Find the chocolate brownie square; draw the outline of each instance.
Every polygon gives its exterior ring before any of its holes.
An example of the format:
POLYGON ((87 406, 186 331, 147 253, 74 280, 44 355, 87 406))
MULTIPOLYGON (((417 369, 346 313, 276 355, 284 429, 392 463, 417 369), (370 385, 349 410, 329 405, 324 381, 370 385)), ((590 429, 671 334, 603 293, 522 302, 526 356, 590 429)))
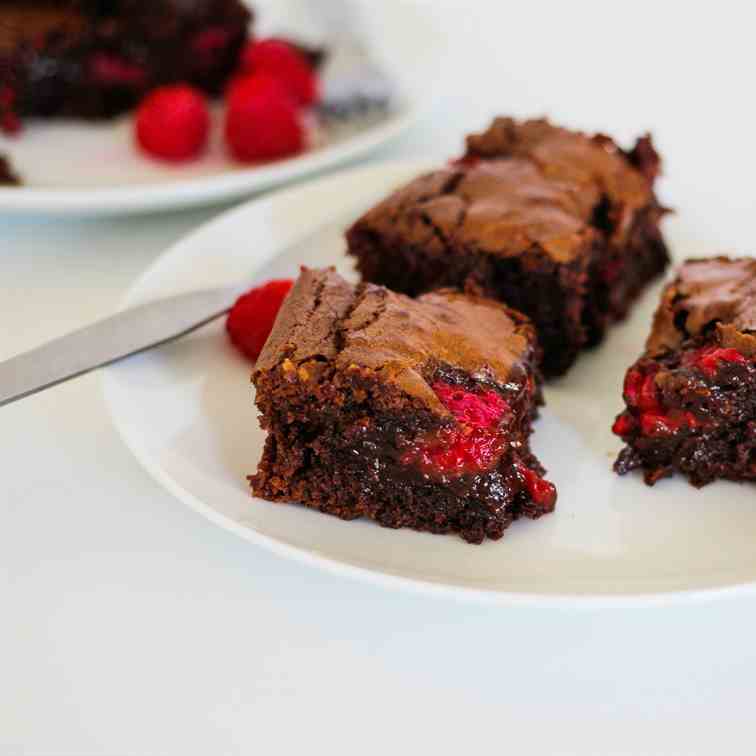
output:
POLYGON ((254 494, 271 501, 296 502, 345 519, 368 517, 389 528, 407 527, 434 533, 456 532, 471 543, 500 538, 512 521, 524 515, 533 519, 553 510, 556 497, 554 486, 542 478, 543 468, 529 450, 528 440, 540 395, 535 332, 526 317, 494 301, 450 291, 430 293, 414 300, 373 284, 350 285, 332 269, 304 270, 284 303, 253 375, 261 421, 268 434, 257 473, 250 478, 254 494))
POLYGON ((717 479, 756 480, 756 259, 715 258, 686 261, 675 280, 665 288, 643 356, 628 370, 623 388, 627 409, 617 417, 612 430, 626 442, 614 468, 621 474, 640 467, 649 485, 677 470, 698 487, 717 479))
POLYGON ((241 0, 50 0, 6 0, 0 4, 0 126, 13 131, 18 117, 30 116, 41 117, 64 116, 103 118, 114 116, 133 108, 150 89, 163 84, 186 81, 212 94, 220 94, 228 78, 236 69, 239 54, 247 38, 251 15, 241 0))
POLYGON ((521 123, 501 117, 485 132, 468 138, 465 158, 413 181, 364 214, 347 233, 349 248, 364 279, 413 296, 438 288, 451 286, 508 303, 533 318, 544 352, 543 371, 550 376, 566 372, 582 348, 599 343, 609 323, 623 317, 645 284, 665 269, 669 257, 658 226, 664 211, 654 195, 653 186, 660 162, 648 136, 640 139, 631 153, 623 152, 609 137, 568 131, 540 119, 521 123))

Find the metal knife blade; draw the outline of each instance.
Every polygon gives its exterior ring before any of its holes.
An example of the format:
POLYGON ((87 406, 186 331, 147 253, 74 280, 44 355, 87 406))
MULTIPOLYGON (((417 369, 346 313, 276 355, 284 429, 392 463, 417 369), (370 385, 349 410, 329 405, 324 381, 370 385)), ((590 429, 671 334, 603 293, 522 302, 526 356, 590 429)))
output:
POLYGON ((238 286, 188 293, 146 304, 117 314, 30 351, 0 363, 0 407, 82 374, 187 334, 228 312, 241 290, 238 286))

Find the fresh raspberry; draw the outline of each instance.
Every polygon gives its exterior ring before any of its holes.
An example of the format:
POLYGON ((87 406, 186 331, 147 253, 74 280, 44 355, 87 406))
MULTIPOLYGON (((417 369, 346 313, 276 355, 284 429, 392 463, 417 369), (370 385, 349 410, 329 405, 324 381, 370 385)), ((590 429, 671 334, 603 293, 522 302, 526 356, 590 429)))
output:
POLYGON ((549 510, 553 509, 556 502, 557 494, 555 486, 551 483, 543 478, 531 469, 520 463, 517 468, 525 483, 525 487, 534 503, 549 510))
POLYGON ((277 279, 252 289, 238 299, 228 316, 226 326, 230 339, 241 352, 254 361, 258 358, 271 331, 279 310, 294 282, 289 279, 277 279))
POLYGON ((277 78, 300 106, 308 106, 314 104, 319 98, 319 82, 315 72, 304 55, 292 45, 281 39, 270 38, 249 42, 242 54, 240 68, 242 74, 265 74, 277 78))
POLYGON ((261 74, 240 78, 233 83, 228 93, 225 129, 226 141, 231 152, 236 159, 243 162, 270 160, 297 154, 304 148, 305 135, 297 107, 278 80, 261 74))
POLYGON ((628 436, 632 431, 634 427, 634 421, 631 415, 626 412, 622 412, 616 419, 612 427, 612 432, 616 435, 621 437, 628 436))
POLYGON ((198 156, 206 146, 210 125, 210 119, 206 102, 201 93, 187 85, 179 84, 156 89, 144 99, 139 107, 136 118, 136 138, 142 149, 151 155, 168 161, 182 161, 198 156))

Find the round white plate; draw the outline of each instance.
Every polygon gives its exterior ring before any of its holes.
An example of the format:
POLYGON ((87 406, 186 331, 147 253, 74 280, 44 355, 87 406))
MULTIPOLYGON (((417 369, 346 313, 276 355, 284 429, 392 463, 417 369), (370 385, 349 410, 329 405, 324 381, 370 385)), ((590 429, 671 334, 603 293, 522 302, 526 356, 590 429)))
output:
MULTIPOLYGON (((533 446, 560 491, 556 512, 537 521, 516 521, 500 541, 472 547, 456 537, 384 529, 368 521, 345 522, 295 505, 272 504, 250 497, 245 480, 260 458, 263 435, 258 425, 249 378, 251 367, 228 343, 221 322, 179 342, 136 357, 107 371, 104 390, 117 427, 140 462, 170 491, 216 524, 276 551, 343 574, 357 574, 387 584, 506 602, 627 604, 706 596, 729 591, 756 581, 756 510, 753 487, 720 481, 698 492, 680 479, 664 480, 651 490, 636 476, 616 477, 610 467, 620 445, 609 429, 620 406, 623 372, 642 348, 659 288, 658 284, 644 296, 628 322, 613 329, 603 347, 583 356, 568 376, 546 387, 547 405, 535 427, 533 446)), ((123 306, 196 288, 297 273, 298 265, 320 266, 335 264, 346 273, 353 267, 344 256, 343 227, 382 195, 428 166, 402 163, 374 166, 315 181, 237 208, 204 227, 165 253, 131 290, 123 306), (287 247, 323 227, 305 253, 286 254, 287 247)), ((680 257, 692 250, 678 249, 680 257)))
MULTIPOLYGON (((0 187, 0 212, 65 214, 81 216, 148 211, 200 205, 248 195, 318 172, 357 158, 392 140, 410 126, 432 102, 432 88, 441 42, 431 22, 413 2, 369 4, 369 12, 358 13, 365 0, 352 0, 358 29, 372 55, 397 84, 396 98, 389 115, 376 121, 310 130, 310 149, 298 157, 262 165, 246 166, 235 163, 227 157, 222 140, 222 106, 215 106, 211 144, 205 156, 188 164, 172 165, 143 156, 133 145, 132 115, 98 125, 79 121, 31 122, 18 138, 0 137, 0 154, 6 154, 25 183, 19 187, 0 187)), ((264 32, 290 31, 305 40, 314 20, 311 4, 290 2, 283 7, 280 0, 254 0, 264 32)))

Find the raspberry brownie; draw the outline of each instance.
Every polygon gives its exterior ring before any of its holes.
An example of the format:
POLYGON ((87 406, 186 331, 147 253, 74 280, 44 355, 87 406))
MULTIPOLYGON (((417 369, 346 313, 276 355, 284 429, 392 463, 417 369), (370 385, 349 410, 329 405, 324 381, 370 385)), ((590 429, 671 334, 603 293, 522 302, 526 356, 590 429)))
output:
POLYGON ((304 270, 283 305, 253 374, 262 425, 269 432, 257 473, 250 478, 254 494, 269 500, 300 503, 347 520, 365 516, 391 528, 407 527, 434 533, 456 532, 471 543, 500 538, 512 521, 524 515, 534 519, 553 510, 557 494, 552 484, 542 479, 543 469, 530 451, 528 441, 540 396, 539 377, 534 365, 537 349, 534 329, 525 317, 494 301, 450 291, 437 291, 414 300, 371 284, 350 285, 332 269, 304 270))
POLYGON ((648 485, 678 470, 695 486, 702 486, 715 479, 756 480, 756 259, 732 259, 720 257, 685 262, 675 280, 665 288, 643 356, 628 371, 623 388, 627 409, 619 415, 612 429, 627 444, 614 465, 619 474, 641 467, 648 485))
POLYGON ((566 372, 581 348, 599 343, 609 322, 622 318, 646 283, 666 269, 668 254, 658 226, 664 212, 652 189, 659 170, 659 158, 647 136, 639 140, 632 151, 624 152, 609 137, 568 131, 541 120, 521 122, 499 117, 485 133, 468 137, 466 157, 440 170, 419 177, 367 212, 347 233, 349 248, 364 279, 413 296, 439 287, 452 286, 501 300, 529 315, 535 323, 544 352, 543 371, 551 376, 566 372))
POLYGON ((70 116, 92 118, 110 117, 133 108, 147 91, 159 85, 180 81, 188 82, 212 94, 219 94, 235 68, 248 34, 250 13, 239 0, 37 0, 7 0, 0 5, 0 125, 9 131, 15 130, 19 116, 70 116))

